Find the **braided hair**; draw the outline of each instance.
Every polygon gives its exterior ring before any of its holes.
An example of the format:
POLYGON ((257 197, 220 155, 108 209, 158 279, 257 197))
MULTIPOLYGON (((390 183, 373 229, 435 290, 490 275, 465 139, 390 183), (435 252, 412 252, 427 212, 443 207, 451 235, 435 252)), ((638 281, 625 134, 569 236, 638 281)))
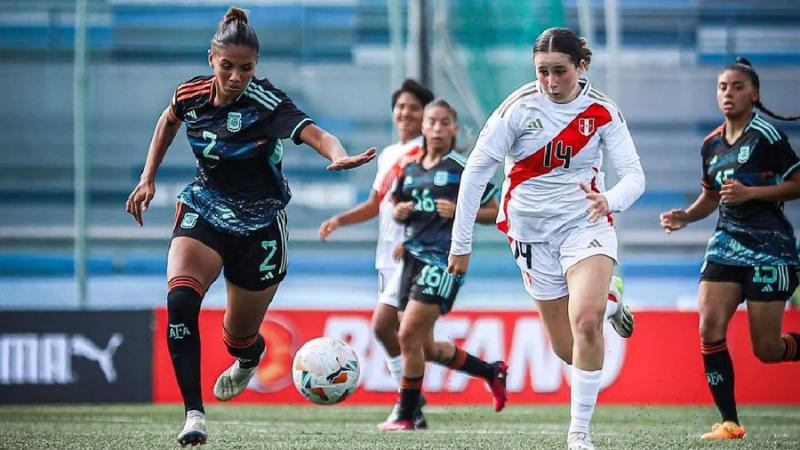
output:
POLYGON ((730 70, 738 71, 748 76, 754 88, 759 94, 759 98, 754 102, 754 106, 768 116, 778 120, 787 121, 795 121, 800 120, 800 115, 792 116, 784 116, 773 112, 764 106, 760 99, 760 82, 759 77, 749 60, 743 57, 737 57, 735 63, 725 66, 720 73, 730 70))

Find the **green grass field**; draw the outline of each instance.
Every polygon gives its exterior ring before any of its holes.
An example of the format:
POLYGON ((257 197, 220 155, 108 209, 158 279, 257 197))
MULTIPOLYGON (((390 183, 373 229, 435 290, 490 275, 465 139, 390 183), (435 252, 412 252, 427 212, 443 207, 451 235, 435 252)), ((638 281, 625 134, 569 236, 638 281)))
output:
MULTIPOLYGON (((487 407, 428 407, 426 412, 430 425, 429 430, 403 433, 377 433, 376 426, 388 413, 388 407, 285 407, 242 405, 211 405, 207 411, 209 419, 209 444, 204 448, 272 449, 564 449, 569 413, 567 406, 510 407, 497 415, 487 407)), ((179 448, 174 438, 182 426, 182 408, 174 405, 107 406, 0 406, 0 449, 136 449, 179 448)), ((633 449, 800 449, 800 407, 742 407, 740 414, 749 433, 744 441, 708 443, 696 439, 717 417, 712 408, 664 407, 622 407, 601 405, 595 415, 593 438, 598 449, 620 450, 633 449)))

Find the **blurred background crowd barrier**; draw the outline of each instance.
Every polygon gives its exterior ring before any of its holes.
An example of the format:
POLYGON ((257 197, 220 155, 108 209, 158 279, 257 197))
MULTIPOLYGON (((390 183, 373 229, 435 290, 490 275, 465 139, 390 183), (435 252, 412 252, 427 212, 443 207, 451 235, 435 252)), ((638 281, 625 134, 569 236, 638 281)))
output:
MULTIPOLYGON (((648 190, 632 209, 617 217, 628 298, 637 308, 672 308, 693 305, 701 254, 716 220, 715 215, 669 237, 658 228, 658 212, 688 205, 699 192, 700 167, 699 150, 703 137, 722 121, 715 102, 715 78, 721 67, 740 55, 748 56, 761 76, 763 103, 777 112, 798 113, 797 81, 800 77, 800 8, 792 0, 565 0, 505 1, 341 0, 291 1, 263 0, 236 2, 247 9, 263 45, 257 76, 267 77, 287 93, 324 128, 339 136, 351 152, 393 143, 389 96, 407 73, 426 78, 436 93, 453 101, 462 113, 464 131, 458 142, 467 151, 488 113, 515 87, 533 78, 531 48, 535 35, 548 26, 569 26, 588 36, 595 53, 588 77, 613 97, 624 112, 647 174, 648 190), (425 48, 425 59, 408 57, 414 49, 425 48)), ((124 202, 140 173, 155 121, 180 81, 210 72, 205 59, 209 41, 229 2, 213 0, 88 0, 86 85, 87 215, 89 298, 81 304, 72 287, 76 179, 73 146, 73 47, 75 40, 75 2, 66 0, 7 0, 0 2, 0 84, 5 86, 0 118, 0 308, 41 307, 148 307, 163 303, 165 258, 177 192, 194 177, 194 160, 181 131, 157 175, 157 195, 140 229, 124 211, 124 202)), ((339 229, 327 246, 319 242, 315 233, 321 220, 367 197, 376 166, 345 173, 326 173, 325 161, 308 148, 286 143, 284 167, 295 195, 289 209, 292 248, 289 278, 278 302, 371 307, 375 299, 372 254, 377 228, 375 221, 339 229)), ((470 290, 459 303, 470 306, 485 303, 484 292, 502 290, 493 307, 530 307, 502 235, 492 227, 480 227, 470 290)), ((800 125, 779 123, 795 145, 800 141, 800 125)), ((795 225, 800 222, 800 208, 789 202, 786 212, 795 225)), ((212 289, 208 305, 222 305, 222 291, 212 289)))

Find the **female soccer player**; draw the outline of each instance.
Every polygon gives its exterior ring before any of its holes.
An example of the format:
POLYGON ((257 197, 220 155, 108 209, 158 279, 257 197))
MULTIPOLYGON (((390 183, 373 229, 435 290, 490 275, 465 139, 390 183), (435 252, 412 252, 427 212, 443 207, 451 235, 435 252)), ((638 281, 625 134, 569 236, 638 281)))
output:
POLYGON ((572 365, 571 384, 571 420, 568 432, 568 448, 584 450, 594 448, 589 437, 589 425, 600 387, 604 353, 603 326, 605 313, 613 316, 618 333, 626 337, 632 330, 632 318, 626 307, 607 301, 607 291, 617 259, 617 240, 610 213, 625 210, 643 193, 645 185, 644 175, 634 145, 622 116, 614 103, 581 77, 588 68, 592 53, 583 39, 567 28, 551 28, 543 32, 534 43, 533 57, 537 80, 522 87, 510 95, 495 111, 484 126, 466 167, 459 195, 448 270, 457 276, 466 272, 471 251, 472 231, 481 192, 501 161, 505 161, 505 175, 498 226, 507 235, 528 292, 535 301, 554 350, 561 359, 572 365), (610 158, 621 178, 612 189, 605 191, 601 162, 604 157, 610 158))
POLYGON ((287 222, 285 208, 291 195, 282 172, 282 139, 290 138, 297 143, 305 142, 331 161, 328 170, 340 170, 358 167, 374 158, 375 150, 371 149, 357 156, 349 157, 337 138, 320 129, 282 92, 265 79, 254 79, 259 47, 258 39, 243 10, 231 7, 227 12, 211 42, 208 59, 214 75, 196 77, 178 86, 170 104, 158 119, 140 181, 127 200, 126 209, 141 226, 142 217, 154 195, 156 172, 182 122, 186 123, 189 142, 197 159, 197 178, 180 194, 173 234, 168 256, 168 344, 177 380, 185 403, 186 422, 177 439, 181 445, 205 444, 207 436, 200 384, 200 347, 198 317, 203 296, 223 268, 228 296, 224 322, 224 340, 229 352, 237 360, 215 381, 214 396, 227 401, 243 391, 265 351, 264 338, 257 333, 267 309, 287 271, 287 222))
MULTIPOLYGON (((368 199, 348 211, 335 215, 322 223, 319 230, 320 239, 325 242, 333 232, 341 226, 360 223, 379 215, 379 231, 376 251, 375 266, 378 272, 379 290, 378 302, 373 313, 372 322, 374 333, 386 352, 388 369, 399 385, 402 375, 402 362, 397 334, 399 324, 398 315, 397 286, 389 283, 400 264, 393 256, 393 250, 403 242, 403 227, 392 218, 394 206, 391 200, 391 191, 397 178, 408 163, 421 156, 422 137, 421 133, 423 109, 433 98, 433 94, 429 89, 412 79, 406 79, 401 86, 392 96, 392 117, 399 136, 399 141, 385 148, 377 159, 378 168, 368 199)), ((413 418, 417 428, 424 428, 426 424, 423 414, 419 410, 413 418)), ((387 420, 392 421, 396 419, 396 408, 387 420)))
POLYGON ((753 106, 772 118, 797 121, 800 117, 783 117, 769 111, 760 101, 760 78, 745 58, 739 58, 736 63, 725 67, 717 78, 717 102, 725 122, 705 138, 701 151, 703 176, 701 182, 703 189, 696 201, 685 210, 675 209, 661 214, 660 223, 667 233, 679 230, 691 223, 706 217, 719 207, 719 217, 715 231, 708 244, 701 272, 698 304, 700 319, 700 340, 707 382, 715 403, 722 416, 722 423, 714 424, 711 431, 702 435, 703 440, 742 439, 746 431, 739 422, 734 395, 734 372, 726 341, 728 325, 739 304, 746 299, 753 350, 759 360, 766 363, 800 360, 800 334, 792 333, 781 335, 781 324, 786 302, 799 284, 796 270, 799 263, 793 230, 783 213, 783 201, 800 198, 800 161, 791 147, 785 134, 753 112, 753 106))
MULTIPOLYGON (((399 341, 403 365, 397 418, 380 425, 380 431, 397 431, 414 429, 413 414, 418 405, 426 361, 431 361, 484 379, 493 393, 495 411, 503 409, 506 399, 505 379, 507 370, 504 362, 489 363, 472 356, 449 342, 434 342, 433 329, 437 319, 451 310, 457 293, 463 280, 446 272, 448 253, 456 199, 465 162, 464 157, 454 151, 458 127, 456 110, 444 100, 438 99, 426 105, 423 118, 424 154, 420 161, 408 164, 398 180, 392 196, 395 203, 394 218, 405 225, 405 240, 398 254, 402 254, 403 266, 396 273, 398 288, 399 308, 404 311, 400 322, 399 341)), ((494 194, 497 188, 491 186, 482 193, 478 221, 492 223, 498 210, 494 194)))

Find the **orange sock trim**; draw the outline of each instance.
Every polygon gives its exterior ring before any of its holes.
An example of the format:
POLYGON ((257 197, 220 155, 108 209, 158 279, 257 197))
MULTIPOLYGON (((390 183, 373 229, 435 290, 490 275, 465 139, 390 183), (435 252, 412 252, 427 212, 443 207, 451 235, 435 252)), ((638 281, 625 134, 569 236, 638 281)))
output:
POLYGON ((423 377, 414 378, 402 377, 400 381, 400 389, 421 389, 422 385, 423 377))
POLYGON ((726 339, 722 341, 708 344, 701 344, 701 353, 705 355, 712 354, 728 350, 727 349, 727 344, 726 339))
POLYGON ((256 342, 258 337, 258 332, 252 335, 244 338, 238 338, 230 334, 227 329, 223 328, 223 340, 226 346, 239 349, 249 347, 256 342))
POLYGON ((448 367, 452 369, 458 369, 462 367, 465 362, 467 358, 467 352, 455 346, 455 354, 453 358, 448 367))
POLYGON ((793 337, 787 334, 780 337, 784 341, 786 348, 782 360, 783 361, 795 361, 797 358, 797 344, 793 337))
POLYGON ((199 281, 192 277, 188 276, 180 276, 172 278, 168 282, 168 291, 171 291, 179 287, 187 287, 194 290, 201 298, 204 297, 205 291, 203 285, 199 281))

